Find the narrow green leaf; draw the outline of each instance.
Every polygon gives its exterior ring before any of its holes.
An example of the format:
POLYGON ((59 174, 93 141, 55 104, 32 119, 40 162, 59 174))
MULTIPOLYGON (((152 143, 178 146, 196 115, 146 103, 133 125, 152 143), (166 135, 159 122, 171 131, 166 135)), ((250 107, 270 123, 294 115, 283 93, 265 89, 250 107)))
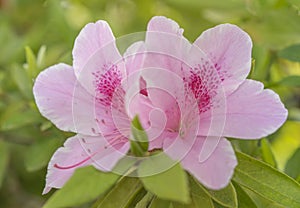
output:
POLYGON ((300 185, 290 177, 282 173, 268 165, 258 160, 239 152, 236 152, 237 157, 238 161, 238 165, 235 170, 235 174, 233 180, 243 186, 268 199, 285 206, 291 208, 296 208, 300 207, 300 185))
POLYGON ((33 52, 29 46, 26 46, 25 49, 26 56, 27 66, 28 77, 31 78, 35 78, 37 76, 38 72, 37 64, 36 59, 36 58, 33 52))
POLYGON ((46 121, 41 124, 40 129, 41 131, 45 131, 53 126, 53 122, 52 124, 50 121, 46 121))
POLYGON ((296 62, 300 62, 300 44, 295 44, 297 45, 292 45, 278 52, 278 56, 281 58, 288 59, 288 60, 296 62))
POLYGON ((44 68, 45 61, 46 51, 47 47, 44 45, 42 45, 39 50, 37 56, 36 62, 37 66, 39 69, 44 68))
POLYGON ((213 207, 216 208, 227 208, 225 206, 221 205, 214 201, 213 203, 213 207))
POLYGON ((238 207, 237 196, 234 186, 230 183, 228 186, 220 190, 213 190, 207 189, 207 190, 209 194, 212 198, 213 199, 225 207, 236 208, 238 207))
POLYGON ((233 184, 235 188, 237 193, 238 203, 238 207, 241 208, 257 208, 256 204, 255 204, 251 198, 247 193, 248 192, 244 191, 242 187, 236 183, 233 182, 233 184))
POLYGON ((152 200, 153 200, 154 196, 152 193, 148 192, 147 192, 145 196, 136 204, 135 208, 143 208, 148 207, 152 200))
POLYGON ((202 185, 200 184, 198 180, 191 176, 191 180, 189 180, 195 182, 190 184, 194 184, 192 187, 194 190, 196 185, 198 187, 197 191, 199 192, 201 190, 205 192, 208 196, 212 198, 212 199, 225 207, 230 207, 234 208, 238 207, 237 196, 234 186, 231 183, 226 187, 220 190, 211 190, 206 188, 202 185))
POLYGON ((267 139, 262 139, 261 142, 261 149, 262 157, 263 161, 267 163, 273 167, 277 167, 275 158, 271 149, 271 147, 267 139))
POLYGON ((35 171, 40 169, 46 166, 48 163, 55 150, 62 145, 63 141, 59 139, 44 139, 39 141, 38 141, 34 144, 30 146, 27 150, 25 157, 25 166, 28 172, 29 171, 35 171))
POLYGON ((287 174, 295 179, 300 176, 300 149, 299 147, 288 161, 285 167, 285 171, 287 174))
POLYGON ((197 183, 192 177, 189 177, 189 178, 191 193, 192 202, 189 204, 176 203, 174 202, 172 203, 174 208, 214 208, 212 199, 211 198, 197 183))
POLYGON ((171 202, 166 200, 161 199, 157 197, 155 197, 152 201, 149 207, 150 208, 169 208, 173 207, 171 202))
POLYGON ((148 137, 141 124, 138 117, 139 116, 135 116, 132 121, 131 124, 131 130, 133 137, 133 139, 131 139, 131 150, 134 155, 139 156, 143 156, 148 150, 148 137))
POLYGON ((199 194, 197 195, 192 195, 192 199, 194 207, 195 208, 213 208, 213 202, 211 198, 209 196, 205 195, 199 196, 199 194))
POLYGON ((255 203, 257 208, 287 208, 287 207, 280 205, 279 204, 274 202, 274 201, 269 200, 254 192, 246 188, 243 188, 244 190, 255 203))
POLYGON ((141 191, 143 187, 138 178, 124 177, 121 181, 114 186, 107 194, 103 196, 95 203, 93 207, 96 208, 106 208, 110 207, 115 208, 113 207, 120 208, 126 208, 130 204, 137 194, 141 191))
POLYGON ((46 203, 43 208, 57 208, 77 206, 95 199, 100 195, 107 191, 118 180, 119 176, 111 172, 109 173, 103 173, 91 166, 87 166, 89 167, 80 168, 76 170, 74 174, 64 186, 53 194, 46 203))
POLYGON ((9 150, 7 144, 2 140, 0 140, 0 188, 1 188, 4 177, 6 172, 7 166, 9 159, 9 150))
POLYGON ((138 174, 146 189, 156 195, 160 198, 168 200, 172 200, 177 201, 184 203, 189 203, 190 201, 188 182, 187 176, 185 171, 181 168, 180 164, 173 161, 167 156, 162 153, 161 154, 149 157, 142 162, 138 168, 138 174), (167 170, 161 169, 164 167, 171 167, 166 169, 167 170))
POLYGON ((12 78, 19 89, 20 92, 28 99, 33 99, 32 86, 32 82, 27 75, 25 69, 20 66, 16 64, 11 66, 11 74, 12 78))

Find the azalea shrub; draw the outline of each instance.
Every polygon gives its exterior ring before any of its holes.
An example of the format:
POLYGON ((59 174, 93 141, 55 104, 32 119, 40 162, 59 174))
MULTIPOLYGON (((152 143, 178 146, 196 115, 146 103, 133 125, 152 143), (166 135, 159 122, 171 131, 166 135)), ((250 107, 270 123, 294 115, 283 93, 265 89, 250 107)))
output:
MULTIPOLYGON (((62 13, 62 17, 67 19, 66 25, 71 25, 81 30, 69 36, 70 40, 62 40, 67 46, 68 58, 53 59, 50 63, 46 63, 49 55, 45 46, 40 47, 36 55, 29 46, 25 46, 26 65, 12 65, 12 76, 23 97, 22 102, 7 108, 3 113, 1 127, 3 134, 0 145, 2 157, 0 164, 1 170, 0 175, 6 187, 10 185, 7 168, 12 160, 18 161, 22 156, 21 152, 26 146, 25 168, 32 173, 22 174, 28 178, 22 179, 38 186, 31 189, 39 199, 25 206, 62 207, 233 207, 300 207, 300 198, 299 142, 289 138, 298 135, 299 106, 287 99, 298 96, 297 91, 300 81, 297 71, 299 67, 299 45, 279 46, 252 31, 251 24, 237 21, 215 21, 211 15, 207 15, 208 20, 217 23, 203 30, 197 29, 198 23, 193 23, 192 31, 199 34, 194 41, 185 37, 183 29, 166 10, 167 16, 147 16, 143 22, 145 31, 130 30, 121 36, 115 36, 107 18, 84 24, 89 18, 78 25, 62 13), (19 139, 15 142, 6 138, 15 138, 18 134, 28 136, 34 140, 19 139), (279 73, 280 69, 290 70, 297 67, 286 75, 279 73), (15 117, 15 111, 20 112, 20 117, 15 117), (289 155, 283 154, 286 150, 290 151, 289 155)), ((60 4, 45 2, 44 7, 52 11, 77 9, 87 12, 81 4, 67 1, 60 4)), ((281 8, 283 14, 286 10, 297 11, 297 3, 269 4, 281 8)), ((164 5, 177 11, 195 9, 183 6, 179 1, 164 5)), ((219 8, 212 3, 208 5, 190 2, 209 14, 209 8, 219 8)), ((255 4, 247 3, 237 6, 246 8, 251 17, 255 4)), ((298 42, 291 34, 289 41, 298 42)), ((6 206, 14 206, 12 202, 6 201, 6 206)), ((135 2, 139 8, 148 7, 135 2)), ((12 96, 8 100, 12 103, 16 98, 12 96)), ((190 14, 185 19, 195 18, 190 14)), ((53 49, 53 57, 58 53, 53 49)), ((90 5, 100 4, 95 2, 90 5)))

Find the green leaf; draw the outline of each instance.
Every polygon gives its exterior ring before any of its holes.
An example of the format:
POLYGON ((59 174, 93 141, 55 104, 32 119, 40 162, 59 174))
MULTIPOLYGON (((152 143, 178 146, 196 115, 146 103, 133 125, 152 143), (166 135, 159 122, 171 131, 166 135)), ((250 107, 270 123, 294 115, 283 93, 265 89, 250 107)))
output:
POLYGON ((148 207, 152 200, 153 200, 154 196, 152 193, 148 192, 147 192, 145 196, 136 204, 135 208, 143 208, 148 207))
POLYGON ((7 144, 2 140, 0 140, 0 189, 2 185, 2 184, 6 171, 9 159, 9 150, 7 144))
POLYGON ((39 50, 37 56, 36 63, 38 68, 40 69, 44 67, 45 61, 46 51, 47 47, 44 45, 42 45, 39 50))
POLYGON ((39 71, 38 70, 36 59, 36 58, 33 52, 29 46, 26 46, 25 49, 27 65, 26 65, 28 76, 31 80, 31 78, 35 78, 37 75, 39 71))
POLYGON ((257 208, 287 208, 284 206, 282 206, 277 203, 276 203, 273 201, 267 199, 252 191, 248 189, 244 188, 244 189, 251 198, 255 203, 257 208))
POLYGON ((131 124, 131 130, 133 137, 133 139, 131 139, 131 150, 134 155, 139 156, 143 156, 148 150, 148 137, 141 124, 139 120, 138 116, 135 116, 132 121, 131 124))
POLYGON ((295 44, 297 45, 292 45, 286 48, 285 48, 278 52, 278 56, 281 58, 287 59, 291 61, 298 62, 300 62, 300 44, 295 44))
POLYGON ((213 203, 213 207, 216 208, 227 208, 223 206, 214 201, 213 203))
POLYGON ((238 206, 237 195, 234 187, 231 183, 226 187, 220 190, 211 190, 206 188, 200 184, 197 180, 198 179, 193 178, 193 179, 198 186, 200 188, 210 197, 215 201, 221 205, 225 206, 223 207, 237 208, 238 206))
POLYGON ((58 139, 50 139, 46 138, 38 141, 34 144, 30 146, 27 150, 25 157, 25 166, 28 172, 29 171, 35 171, 40 169, 46 166, 48 163, 55 150, 63 144, 63 141, 58 139))
POLYGON ((288 76, 284 78, 280 81, 277 83, 275 84, 278 85, 286 86, 291 87, 300 87, 300 76, 294 75, 290 76, 288 76))
POLYGON ((143 187, 138 178, 124 177, 121 181, 114 186, 110 191, 99 199, 93 206, 95 208, 106 208, 110 207, 115 208, 113 207, 119 208, 123 208, 128 207, 128 206, 136 196, 142 189, 143 187))
POLYGON ((208 196, 207 195, 203 195, 199 196, 200 194, 196 195, 192 195, 193 206, 190 208, 194 207, 192 208, 213 208, 213 203, 212 199, 208 196))
POLYGON ((228 186, 220 190, 211 190, 207 189, 208 192, 211 197, 220 204, 226 207, 234 208, 238 207, 237 196, 234 186, 230 183, 228 186))
POLYGON ((161 154, 149 157, 142 162, 138 168, 138 174, 146 189, 156 195, 160 198, 168 200, 172 200, 181 202, 185 203, 189 203, 190 201, 188 182, 186 172, 181 168, 180 164, 173 161, 167 156, 162 153, 161 154))
POLYGON ((296 179, 300 176, 300 149, 299 147, 288 161, 285 167, 285 172, 290 176, 296 179))
POLYGON ((42 123, 40 127, 40 131, 42 131, 42 132, 47 130, 53 126, 53 122, 52 124, 50 121, 46 121, 42 123))
POLYGON ((150 208, 171 208, 173 207, 171 202, 166 200, 161 199, 157 197, 155 197, 152 201, 149 207, 150 208))
POLYGON ((0 118, 0 130, 5 131, 16 129, 21 127, 27 125, 37 122, 40 120, 40 116, 36 111, 29 108, 27 108, 26 103, 22 102, 18 103, 15 103, 7 107, 5 112, 4 112, 0 118))
POLYGON ((77 169, 74 174, 61 189, 55 192, 49 199, 46 203, 43 208, 57 208, 77 206, 95 199, 100 195, 107 191, 118 180, 119 176, 111 172, 109 173, 103 173, 91 166, 87 166, 89 167, 81 168, 77 169))
POLYGON ((33 99, 32 86, 32 82, 28 77, 24 68, 20 67, 19 65, 15 64, 16 65, 12 65, 11 70, 11 74, 12 78, 16 84, 22 94, 28 99, 33 99))
POLYGON ((290 208, 298 208, 300 205, 300 185, 290 177, 282 173, 270 166, 258 160, 239 152, 236 152, 237 157, 238 161, 238 165, 235 170, 235 173, 233 179, 234 181, 247 188, 262 196, 279 204, 286 206, 290 208))
POLYGON ((236 183, 233 182, 233 184, 235 188, 237 193, 238 203, 238 207, 241 208, 257 208, 256 204, 255 204, 251 198, 247 193, 248 192, 244 191, 242 187, 236 183))
POLYGON ((277 167, 275 158, 271 149, 271 147, 267 139, 262 139, 261 142, 261 149, 262 157, 263 161, 264 161, 269 164, 273 167, 277 167))
POLYGON ((186 204, 176 203, 174 202, 172 203, 174 208, 214 208, 212 199, 211 198, 203 189, 203 188, 199 186, 195 180, 191 177, 189 177, 189 178, 191 193, 192 202, 190 204, 186 204))
POLYGON ((123 176, 125 176, 129 175, 137 169, 137 165, 138 161, 139 161, 137 157, 124 157, 120 159, 113 169, 113 172, 123 176))
POLYGON ((296 180, 299 184, 300 182, 300 175, 299 175, 296 180))

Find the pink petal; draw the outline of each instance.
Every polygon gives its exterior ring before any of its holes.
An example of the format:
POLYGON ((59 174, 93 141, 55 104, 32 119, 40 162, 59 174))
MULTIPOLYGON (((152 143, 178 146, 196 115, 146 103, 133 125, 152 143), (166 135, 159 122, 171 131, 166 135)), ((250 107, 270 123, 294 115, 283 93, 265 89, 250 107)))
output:
POLYGON ((201 34, 201 36, 193 43, 206 53, 209 58, 211 59, 219 73, 221 79, 223 79, 223 84, 226 92, 230 93, 236 89, 246 78, 250 70, 251 66, 251 55, 252 43, 251 39, 248 34, 235 25, 227 24, 223 24, 207 30, 201 34))
POLYGON ((91 159, 92 165, 96 168, 101 171, 111 171, 116 164, 121 158, 125 156, 128 151, 130 147, 130 143, 129 143, 127 138, 126 138, 118 132, 119 133, 112 133, 111 135, 103 137, 90 137, 82 136, 81 140, 81 144, 84 150, 85 150, 92 156, 91 159))
POLYGON ((90 165, 91 161, 88 154, 82 147, 80 140, 80 136, 78 135, 67 139, 63 147, 59 148, 54 154, 51 159, 48 166, 48 170, 46 178, 46 185, 44 189, 43 194, 47 193, 53 188, 61 188, 65 183, 72 175, 75 169, 83 166, 90 165))
POLYGON ((145 42, 148 54, 144 62, 144 68, 154 67, 159 68, 166 69, 174 72, 178 74, 182 73, 181 71, 182 63, 185 59, 184 58, 190 49, 191 45, 187 39, 182 35, 183 31, 176 22, 172 20, 161 16, 157 16, 159 17, 154 17, 149 21, 147 29, 145 42))
MULTIPOLYGON (((147 84, 148 96, 154 109, 157 111, 153 115, 153 119, 157 121, 159 120, 167 122, 160 126, 160 129, 163 128, 170 131, 174 131, 178 130, 180 124, 181 110, 183 106, 185 99, 185 92, 184 83, 181 77, 176 74, 164 69, 157 68, 153 68, 148 70, 144 70, 141 72, 143 77, 147 84)), ((155 125, 155 122, 152 123, 155 125)))
POLYGON ((257 81, 251 80, 247 80, 239 86, 240 87, 227 98, 227 102, 226 123, 223 135, 228 137, 232 137, 250 139, 255 139, 259 138, 264 137, 274 132, 286 121, 288 113, 280 99, 278 95, 271 90, 268 89, 264 90, 263 88, 263 84, 257 81))
MULTIPOLYGON (((146 48, 145 47, 145 43, 141 41, 137 42, 136 42, 129 46, 123 55, 126 67, 126 72, 128 78, 129 76, 135 72, 142 69, 143 65, 146 48)), ((128 79, 127 81, 129 81, 128 79)))
POLYGON ((116 164, 121 158, 125 156, 129 149, 129 144, 126 139, 120 140, 111 140, 109 141, 102 137, 94 137, 79 135, 70 138, 65 142, 64 147, 59 148, 54 154, 50 161, 48 166, 48 170, 46 180, 46 185, 43 194, 47 193, 53 188, 61 188, 66 182, 73 174, 76 168, 91 165, 102 171, 111 171, 116 164))
MULTIPOLYGON (((229 141, 228 142, 225 138, 221 138, 217 146, 210 156, 204 161, 200 162, 199 159, 199 153, 202 149, 206 138, 202 137, 197 137, 196 141, 195 141, 190 150, 186 149, 186 153, 184 158, 181 161, 182 166, 188 171, 205 186, 211 189, 219 189, 223 188, 227 186, 234 172, 234 168, 236 167, 237 163, 234 151, 229 141)), ((170 157, 174 159, 178 159, 178 154, 176 153, 176 149, 166 152, 170 157)), ((166 149, 170 146, 172 142, 166 141, 164 149, 166 149)), ((178 151, 182 151, 182 149, 178 149, 178 151)), ((187 141, 182 143, 187 143, 187 141)), ((183 144, 182 147, 185 145, 183 144)))
POLYGON ((95 103, 94 99, 77 81, 72 67, 65 64, 59 64, 48 68, 39 74, 34 85, 33 90, 36 103, 42 115, 50 120, 59 128, 65 131, 79 132, 83 134, 92 135, 99 134, 97 123, 95 121, 95 108, 100 108, 95 103))
MULTIPOLYGON (((133 73, 130 79, 131 79, 132 83, 126 93, 125 98, 125 105, 127 114, 132 120, 138 114, 140 121, 148 136, 150 142, 153 140, 158 138, 164 132, 164 128, 166 123, 166 117, 163 111, 153 104, 149 97, 149 90, 147 82, 141 77, 139 73, 133 73), (145 89, 144 93, 141 89, 145 89)), ((157 142, 162 144, 162 141, 157 142)), ((151 75, 151 71, 147 71, 150 73, 151 75)), ((152 90, 154 89, 149 89, 152 90)))
POLYGON ((95 23, 90 23, 85 26, 81 31, 75 41, 73 52, 73 64, 76 76, 80 83, 93 95, 97 95, 97 87, 98 78, 106 72, 110 70, 113 70, 120 74, 121 77, 124 77, 125 73, 125 67, 120 54, 116 46, 115 38, 107 22, 101 20, 95 23))
POLYGON ((177 35, 182 36, 184 30, 174 21, 171 19, 167 18, 163 16, 154 16, 149 22, 147 27, 147 31, 153 31, 169 33, 177 35))
POLYGON ((72 55, 73 53, 73 66, 75 70, 77 77, 88 61, 91 56, 101 49, 103 50, 103 48, 108 51, 111 51, 111 53, 103 54, 105 58, 109 58, 111 56, 115 56, 119 54, 115 44, 115 38, 111 30, 109 24, 105 21, 101 20, 94 23, 90 23, 85 26, 80 32, 78 36, 75 41, 73 50, 72 55))

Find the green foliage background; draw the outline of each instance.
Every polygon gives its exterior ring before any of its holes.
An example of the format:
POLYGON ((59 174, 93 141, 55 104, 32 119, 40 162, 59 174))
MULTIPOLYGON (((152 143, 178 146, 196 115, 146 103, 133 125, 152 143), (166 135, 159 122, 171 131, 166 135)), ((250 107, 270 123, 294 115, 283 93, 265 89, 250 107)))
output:
MULTIPOLYGON (((41 207, 53 192, 45 196, 41 195, 44 184, 47 163, 53 153, 64 141, 71 134, 60 131, 40 115, 33 100, 32 87, 35 76, 48 66, 61 62, 72 63, 71 51, 73 47, 74 40, 81 28, 87 23, 102 19, 109 22, 116 37, 130 33, 144 31, 150 18, 155 15, 164 15, 176 20, 185 30, 185 36, 191 41, 195 40, 204 30, 217 24, 227 22, 236 24, 249 33, 254 42, 253 55, 253 68, 249 77, 264 82, 265 86, 274 90, 278 93, 289 111, 289 119, 278 132, 261 141, 243 141, 231 140, 236 149, 256 157, 285 172, 295 179, 300 180, 300 53, 300 0, 294 0, 183 0, 47 0, 0 0, 0 207, 19 207, 28 208, 41 207)), ((252 196, 261 207, 265 207, 266 201, 260 200, 258 196, 252 196)), ((89 205, 84 205, 80 207, 89 207, 89 205)))

